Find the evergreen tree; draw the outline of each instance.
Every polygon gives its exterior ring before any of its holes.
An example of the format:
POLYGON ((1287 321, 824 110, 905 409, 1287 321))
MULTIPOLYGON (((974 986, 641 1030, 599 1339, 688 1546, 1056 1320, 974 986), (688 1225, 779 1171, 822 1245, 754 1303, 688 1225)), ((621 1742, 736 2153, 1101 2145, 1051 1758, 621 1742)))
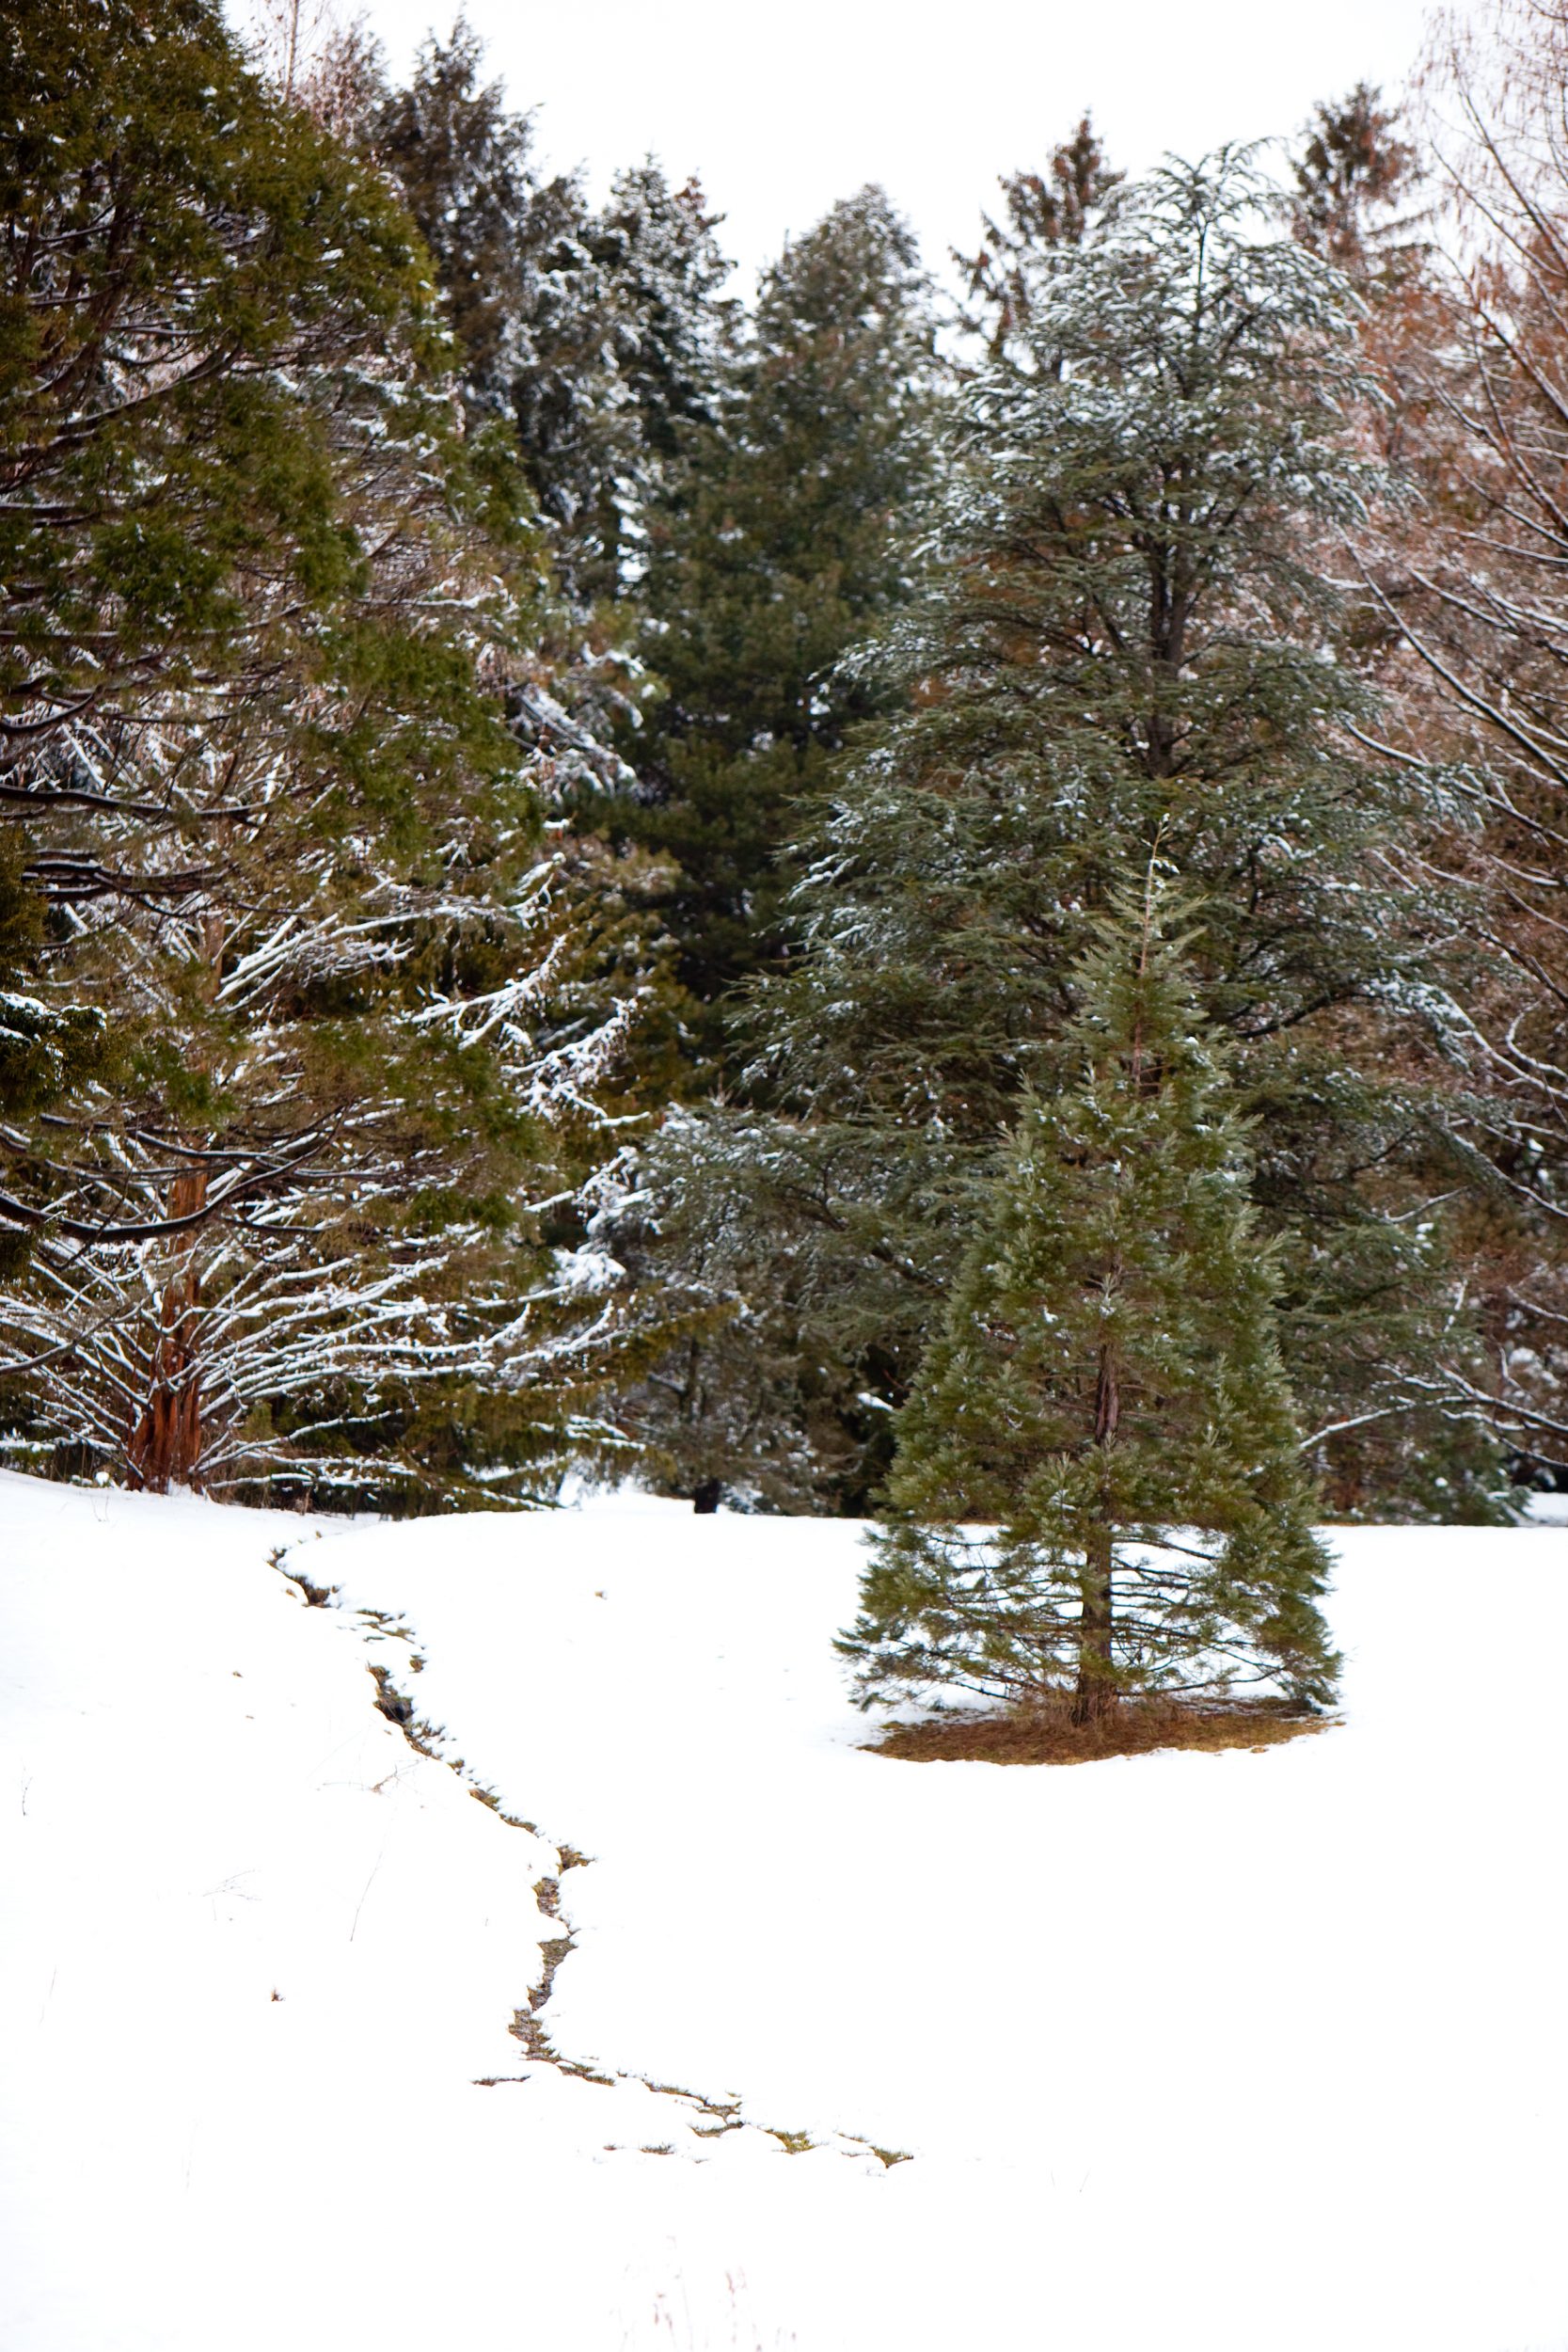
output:
POLYGON ((930 291, 910 233, 878 188, 843 202, 765 274, 744 351, 733 370, 717 421, 688 430, 668 493, 649 514, 645 656, 660 688, 638 738, 624 744, 640 775, 637 801, 615 815, 617 834, 668 857, 677 871, 660 909, 678 947, 678 977, 708 1013, 697 1023, 698 1053, 721 1050, 720 999, 781 952, 786 872, 778 860, 849 725, 879 706, 879 691, 837 668, 842 654, 905 597, 910 583, 898 521, 927 477, 934 370, 930 291))
POLYGON ((1317 1606, 1329 1565, 1308 1524, 1311 1500, 1274 1327, 1280 1270, 1250 1204, 1250 1140, 1227 1074, 1233 1050, 1204 1014, 1176 927, 1180 911, 1151 867, 1145 894, 1118 897, 1073 977, 1078 1009, 1065 1039, 1078 1073, 1050 1102, 1026 1093, 1014 1137, 986 1194, 938 1333, 898 1421, 888 1523, 864 1582, 863 1615, 844 1647, 860 1661, 868 1697, 945 1682, 1018 1701, 1070 1688, 1076 1722, 1105 1713, 1126 1693, 1218 1694, 1249 1681, 1309 1706, 1331 1699, 1336 1664, 1317 1606), (995 1536, 961 1522, 997 1522, 995 1536))
POLYGON ((1292 1374, 1316 1425, 1404 1409, 1453 1317, 1423 1165, 1431 1106, 1402 1077, 1390 1009, 1420 969, 1421 942, 1386 851, 1391 828, 1428 814, 1420 773, 1384 770, 1365 753, 1376 704, 1347 653, 1349 601, 1335 580, 1334 533, 1362 519, 1380 479, 1356 451, 1346 416, 1357 389, 1354 302, 1343 278, 1285 233, 1280 203, 1245 155, 1227 152, 1126 191, 1096 238, 1058 247, 1036 280, 1023 361, 1006 355, 975 378, 953 421, 924 592, 853 673, 895 707, 863 732, 840 769, 827 819, 805 844, 797 917, 805 952, 758 989, 749 1016, 754 1100, 772 1089, 778 1116, 716 1111, 672 1139, 650 1187, 702 1240, 703 1280, 803 1302, 799 1356, 864 1447, 843 1499, 860 1502, 885 1462, 886 1407, 900 1403, 957 1264, 979 1168, 1026 1086, 1051 1096, 1086 928, 1138 844, 1164 824, 1169 855, 1209 906, 1201 971, 1211 1010, 1240 1041, 1240 1078, 1265 1117, 1256 1186, 1270 1229, 1291 1240, 1286 1324, 1292 1374))
POLYGON ((1360 82, 1341 102, 1318 104, 1291 165, 1294 187, 1291 225, 1301 241, 1360 280, 1394 266, 1398 242, 1407 242, 1411 224, 1398 216, 1398 209, 1409 198, 1421 177, 1416 149, 1398 137, 1399 113, 1384 105, 1381 91, 1360 82))
POLYGON ((532 118, 509 111, 501 85, 481 81, 483 49, 478 38, 460 19, 447 40, 431 35, 420 47, 407 87, 388 89, 378 52, 362 57, 356 126, 359 138, 389 174, 424 241, 458 351, 465 390, 475 409, 499 416, 508 413, 519 351, 518 311, 541 300, 540 290, 529 284, 530 265, 541 243, 535 211, 556 222, 580 211, 580 194, 569 182, 542 190, 535 163, 532 118))
POLYGON ((617 1151, 624 1046, 641 977, 620 971, 616 907, 587 913, 549 804, 612 760, 560 711, 542 642, 554 619, 536 528, 504 434, 463 432, 413 229, 380 178, 245 72, 214 9, 160 0, 168 42, 150 41, 142 9, 90 10, 92 86, 44 13, 8 21, 8 61, 73 135, 30 151, 25 119, 6 151, 14 336, 0 406, 11 486, 0 554, 18 570, 17 635, 35 665, 6 678, 12 752, 0 805, 33 827, 21 899, 50 906, 32 948, 38 1005, 13 998, 0 1064, 8 1097, 0 1217, 32 1239, 28 1263, 0 1290, 0 1323, 23 1398, 11 1451, 84 1450, 142 1485, 229 1485, 279 1473, 352 1499, 436 1490, 610 1438, 585 1409, 627 1326, 621 1272, 582 1242, 581 1182, 617 1151), (117 1056, 105 1068, 75 1009, 86 998, 112 1017, 117 1056), (239 158, 211 135, 200 76, 244 131, 239 158), (77 425, 59 415, 69 365, 77 367, 77 425), (126 230, 99 199, 119 178, 126 230), (278 246, 277 283, 252 258, 278 246))
POLYGON ((500 84, 482 80, 482 44, 461 20, 449 37, 425 42, 407 87, 388 90, 370 79, 360 104, 360 138, 392 174, 428 246, 459 349, 458 369, 471 407, 512 423, 531 486, 549 531, 560 580, 579 608, 622 595, 640 564, 643 509, 663 477, 680 422, 709 416, 736 306, 721 293, 730 270, 696 183, 673 190, 654 160, 618 174, 605 207, 595 212, 578 175, 540 172, 531 116, 509 111, 500 84))
POLYGON ((623 454, 606 523, 603 563, 613 592, 641 594, 646 566, 652 509, 683 469, 682 453, 688 431, 715 422, 739 330, 740 303, 723 291, 733 268, 716 242, 721 216, 710 213, 695 178, 673 189, 655 158, 616 173, 607 200, 591 224, 591 249, 608 287, 615 332, 615 365, 624 405, 623 454))
POLYGON ((407 87, 389 91, 368 109, 361 135, 371 153, 389 170, 428 247, 454 335, 465 396, 475 414, 511 424, 537 506, 551 532, 556 568, 568 593, 586 605, 602 585, 602 540, 622 437, 607 292, 588 246, 590 207, 579 179, 572 175, 541 176, 535 165, 531 118, 509 111, 500 84, 481 81, 482 44, 461 20, 449 38, 426 40, 407 87))
POLYGON ((1070 139, 1054 149, 1046 173, 1016 172, 999 182, 1005 200, 1003 220, 983 216, 983 241, 977 255, 953 257, 965 273, 972 308, 963 321, 970 332, 983 337, 992 360, 1012 350, 1025 349, 1035 280, 1057 248, 1081 243, 1109 220, 1125 175, 1110 168, 1089 116, 1085 113, 1070 139))
POLYGON ((353 567, 354 548, 322 487, 328 419, 296 395, 414 317, 421 272, 407 221, 379 179, 265 92, 206 0, 20 0, 0 18, 0 758, 7 806, 38 827, 63 806, 57 779, 46 793, 32 758, 53 728, 155 713, 162 691, 181 694, 196 677, 269 663, 268 631, 234 592, 238 575, 266 578, 275 609, 303 619, 337 596, 353 567))

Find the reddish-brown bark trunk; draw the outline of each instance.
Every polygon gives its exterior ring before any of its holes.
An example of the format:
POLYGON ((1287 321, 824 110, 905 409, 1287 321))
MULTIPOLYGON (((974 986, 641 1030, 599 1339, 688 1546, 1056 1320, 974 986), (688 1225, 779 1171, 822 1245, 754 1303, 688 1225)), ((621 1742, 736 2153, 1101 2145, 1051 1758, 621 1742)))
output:
MULTIPOLYGON (((132 1486, 165 1493, 172 1484, 199 1487, 203 1439, 200 1347, 201 1276, 198 1252, 201 1228, 195 1225, 173 1240, 174 1266, 165 1286, 142 1411, 129 1437, 126 1458, 132 1486)), ((169 1188, 168 1216, 173 1219, 198 1216, 207 1203, 209 1180, 205 1168, 198 1167, 176 1174, 169 1188)), ((225 935, 224 917, 212 911, 201 918, 200 936, 206 968, 204 994, 211 1005, 220 982, 225 935)))
MULTIPOLYGON (((126 1449, 131 1486, 161 1494, 172 1485, 198 1486, 202 1444, 201 1387, 198 1343, 200 1279, 194 1233, 176 1242, 177 1262, 163 1292, 159 1328, 150 1363, 147 1398, 126 1449)), ((174 1218, 197 1214, 205 1204, 208 1180, 204 1169, 177 1175, 169 1190, 169 1215, 174 1218)))

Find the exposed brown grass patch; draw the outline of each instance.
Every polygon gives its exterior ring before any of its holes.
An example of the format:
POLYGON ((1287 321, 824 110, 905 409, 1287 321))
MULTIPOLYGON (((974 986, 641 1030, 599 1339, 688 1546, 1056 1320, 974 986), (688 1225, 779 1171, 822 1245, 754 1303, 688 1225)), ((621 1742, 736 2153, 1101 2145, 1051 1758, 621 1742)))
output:
POLYGON ((1084 1725, 1071 1722, 1069 1701, 1064 1700, 992 1712, 943 1714, 916 1724, 891 1724, 866 1745, 868 1752, 911 1761, 966 1760, 1012 1765, 1068 1764, 1174 1749, 1215 1751, 1236 1748, 1257 1750, 1326 1728, 1336 1718, 1296 1711, 1278 1701, 1234 1702, 1223 1707, 1164 1699, 1124 1700, 1104 1716, 1084 1725))

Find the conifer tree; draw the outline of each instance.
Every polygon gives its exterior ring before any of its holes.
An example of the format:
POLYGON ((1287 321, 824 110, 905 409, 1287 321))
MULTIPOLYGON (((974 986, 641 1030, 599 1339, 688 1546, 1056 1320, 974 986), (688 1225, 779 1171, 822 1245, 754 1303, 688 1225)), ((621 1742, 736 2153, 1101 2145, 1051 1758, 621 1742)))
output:
POLYGON ((1082 243, 1108 221, 1126 175, 1111 169, 1089 115, 1084 115, 1070 139, 1055 147, 1046 172, 1019 171, 1002 178, 1003 219, 983 218, 983 240, 977 255, 954 255, 967 278, 971 308, 963 322, 970 332, 983 337, 991 358, 1028 347, 1023 340, 1033 302, 1034 284, 1058 248, 1082 243))
POLYGON ((711 213, 696 178, 673 187, 656 158, 616 173, 608 198, 591 223, 590 245, 607 287, 622 408, 621 455, 605 526, 602 559, 608 593, 641 596, 648 560, 651 511, 684 472, 683 447, 688 435, 716 421, 739 333, 740 303, 724 290, 733 269, 717 242, 721 216, 711 213))
POLYGON ((1415 148, 1398 136, 1399 112, 1384 104, 1382 91, 1360 82, 1340 102, 1319 103, 1291 166, 1294 187, 1291 225, 1301 241, 1363 282, 1398 261, 1401 243, 1408 239, 1410 224, 1397 216, 1420 180, 1419 163, 1415 148))
POLYGON ((988 1189, 940 1328, 898 1421, 888 1523, 864 1582, 863 1614, 844 1647, 859 1661, 868 1698, 946 1682, 1018 1701, 1069 1688, 1076 1722, 1107 1713, 1125 1693, 1215 1694, 1253 1682, 1307 1706, 1331 1698, 1336 1663, 1316 1604, 1327 1578, 1274 1325, 1279 1269, 1250 1204, 1250 1147, 1228 1073, 1233 1049, 1204 1014, 1185 956, 1180 904, 1151 866, 1144 893, 1118 895, 1073 977, 1079 1009, 1066 1038, 1077 1074, 1051 1100, 1026 1095, 1014 1136, 988 1189))
POLYGON ((44 827, 71 799, 33 776, 32 758, 53 729, 147 716, 198 677, 268 669, 270 631, 234 592, 237 575, 267 580, 274 605, 304 628, 344 588, 356 553, 321 480, 331 423, 313 395, 343 365, 408 330, 422 277, 407 220, 381 180, 267 94, 206 0, 19 0, 0 16, 0 804, 44 827))
POLYGON ((448 38, 426 40, 407 86, 388 90, 372 69, 360 100, 359 139, 391 173, 428 246, 459 349, 458 370, 472 410, 512 424, 531 486, 547 526, 561 583, 579 609, 624 595, 641 560, 644 511, 673 456, 677 425, 710 416, 736 306, 722 291, 730 272, 698 184, 673 188, 654 159, 617 174, 606 204, 595 210, 578 175, 541 169, 531 115, 511 110, 500 83, 483 81, 482 44, 461 20, 448 38))
POLYGON ((381 177, 246 70, 214 8, 194 0, 80 10, 90 77, 45 8, 8 19, 0 62, 30 100, 0 141, 13 332, 0 390, 0 458, 8 490, 0 553, 14 627, 0 663, 0 817, 29 824, 25 863, 1 862, 0 942, 35 985, 0 1005, 0 1222, 30 1245, 0 1282, 0 1365, 18 1402, 6 1450, 45 1465, 62 1446, 151 1487, 288 1478, 350 1499, 415 1497, 607 1438, 586 1406, 626 1328, 625 1283, 602 1252, 584 1251, 579 1185, 609 1156, 641 974, 621 968, 620 912, 610 894, 587 910, 554 813, 568 784, 616 763, 560 709, 544 640, 557 615, 525 486, 503 431, 464 432, 414 229, 381 177), (109 1016, 116 1054, 106 1067, 83 1001, 109 1016), (53 107, 63 135, 39 140, 30 124, 53 107))
MULTIPOLYGON (((616 814, 618 834, 671 859, 677 872, 660 910, 677 944, 679 979, 705 1009, 778 956, 783 941, 783 898, 790 879, 779 856, 849 727, 879 707, 879 690, 837 669, 842 655, 906 597, 911 584, 899 521, 927 482, 934 368, 930 290, 910 232, 879 189, 869 187, 838 205, 765 274, 746 342, 731 372, 716 421, 686 432, 682 461, 650 516, 643 653, 660 690, 638 736, 622 745, 640 776, 636 802, 616 814)), ((721 1022, 713 1009, 698 1022, 698 1053, 721 1051, 721 1022)))

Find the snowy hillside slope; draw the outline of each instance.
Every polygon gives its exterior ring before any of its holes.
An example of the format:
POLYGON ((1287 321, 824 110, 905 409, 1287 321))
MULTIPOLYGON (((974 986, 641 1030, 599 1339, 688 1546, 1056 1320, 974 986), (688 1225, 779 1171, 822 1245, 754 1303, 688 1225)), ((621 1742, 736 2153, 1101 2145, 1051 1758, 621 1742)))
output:
POLYGON ((619 2352, 624 2345, 911 2352, 1553 2352, 1568 2344, 1568 1914, 1561 1824, 1567 1764, 1568 1534, 1363 1530, 1343 1536, 1333 1622, 1350 1657, 1344 1725, 1262 1754, 1166 1756, 1055 1770, 901 1763, 864 1754, 830 1638, 851 1610, 860 1531, 832 1522, 715 1518, 628 1499, 565 1515, 347 1526, 37 1485, 0 1478, 0 1801, 6 2070, 0 2336, 7 2352, 209 2352, 213 2344, 331 2352, 394 2329, 466 2352, 619 2352), (512 1827, 373 1710, 372 1659, 520 1820, 512 1827), (607 2081, 541 2064, 510 2034, 567 1925, 573 1937, 539 2017, 556 2051, 607 2081), (266 1559, 277 1543, 339 1605, 311 1609, 266 1559), (646 2083, 739 2103, 750 2130, 646 2083), (373 1638, 364 1608, 406 1618, 373 1638))

